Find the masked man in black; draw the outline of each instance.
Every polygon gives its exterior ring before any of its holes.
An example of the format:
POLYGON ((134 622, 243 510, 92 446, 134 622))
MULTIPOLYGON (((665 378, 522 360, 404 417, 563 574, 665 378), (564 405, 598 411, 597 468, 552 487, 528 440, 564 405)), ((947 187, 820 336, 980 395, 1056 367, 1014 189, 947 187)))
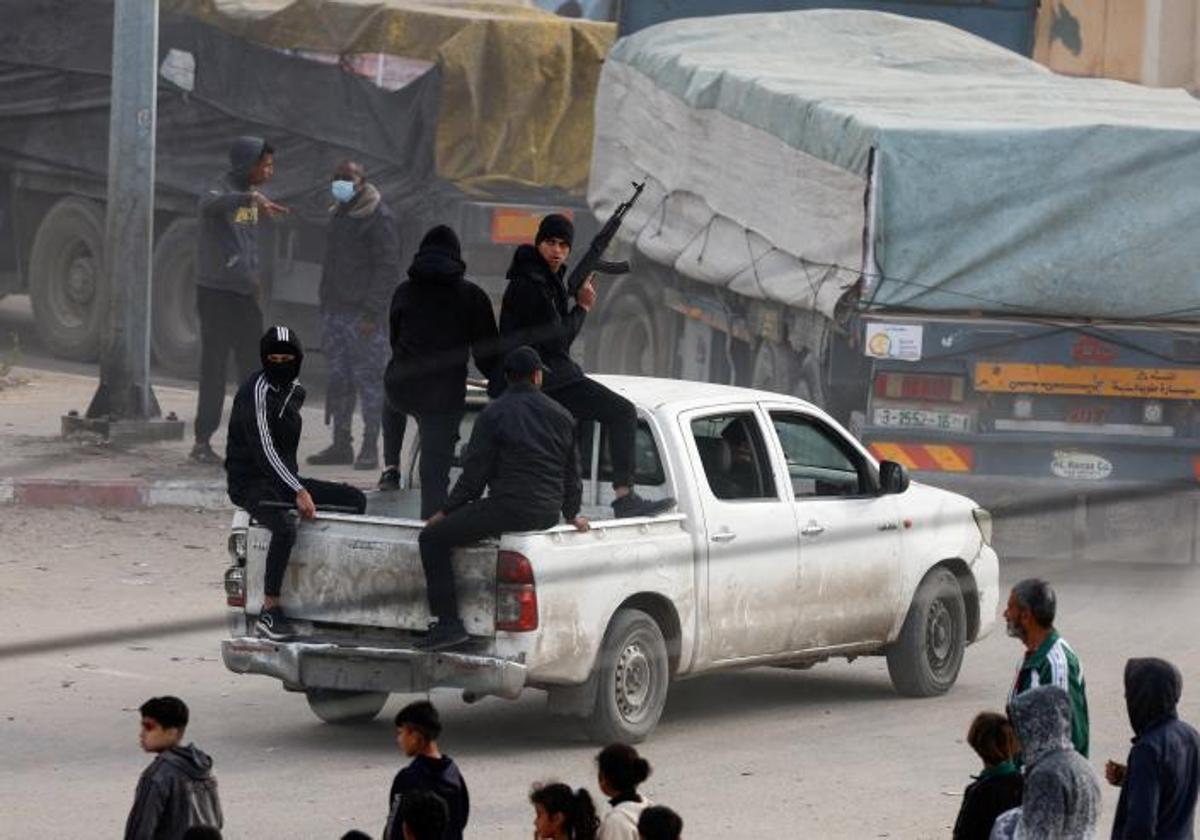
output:
POLYGON ((240 388, 234 400, 227 437, 226 473, 228 494, 234 504, 247 511, 272 534, 266 561, 263 607, 255 629, 259 635, 278 640, 295 634, 279 602, 284 575, 296 535, 296 519, 280 503, 293 504, 303 519, 314 519, 318 504, 349 508, 360 514, 366 510, 365 494, 350 485, 300 478, 296 459, 302 426, 301 410, 306 392, 297 379, 303 358, 302 345, 293 331, 283 326, 272 326, 259 341, 263 368, 251 376, 240 388))
MULTIPOLYGON (((572 306, 563 278, 574 235, 573 222, 560 214, 551 214, 542 219, 533 245, 518 246, 507 274, 509 282, 503 297, 499 329, 504 346, 529 345, 536 349, 548 370, 542 387, 546 395, 565 407, 577 421, 594 420, 602 424, 607 430, 613 470, 614 514, 617 518, 658 515, 676 504, 673 499, 647 500, 633 492, 637 417, 633 403, 587 376, 570 355, 570 348, 597 296, 590 278, 580 289, 572 306)), ((504 384, 494 378, 493 396, 504 384)))

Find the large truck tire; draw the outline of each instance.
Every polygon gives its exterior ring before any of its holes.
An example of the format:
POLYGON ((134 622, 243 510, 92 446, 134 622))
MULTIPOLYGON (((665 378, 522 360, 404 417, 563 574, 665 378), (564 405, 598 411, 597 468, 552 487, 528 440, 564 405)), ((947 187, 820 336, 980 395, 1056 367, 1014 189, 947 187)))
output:
POLYGON ((346 724, 365 723, 374 719, 383 708, 389 696, 387 692, 362 692, 320 688, 308 688, 305 693, 310 708, 318 718, 327 723, 334 724, 346 724))
POLYGON ((670 681, 670 668, 667 647, 661 628, 651 616, 640 610, 626 608, 617 611, 609 625, 594 673, 597 684, 595 706, 584 724, 589 735, 597 743, 639 743, 654 729, 664 709, 670 681))
POLYGON ((152 352, 157 363, 173 375, 186 378, 196 378, 201 350, 196 299, 197 249, 197 223, 194 219, 180 218, 171 222, 157 242, 153 256, 153 276, 151 334, 152 352))
POLYGON ((889 675, 897 692, 903 696, 924 697, 945 694, 955 683, 962 663, 966 640, 966 611, 961 588, 956 577, 949 569, 938 567, 929 572, 918 587, 898 638, 886 651, 889 675))
POLYGON ((95 201, 73 196, 58 200, 42 219, 34 236, 29 261, 29 284, 35 324, 39 337, 49 351, 58 357, 78 361, 93 361, 98 357, 104 340, 109 310, 110 289, 106 274, 104 248, 105 220, 103 207, 95 201))
POLYGON ((638 278, 628 278, 613 290, 614 297, 604 306, 600 323, 585 327, 588 338, 586 363, 589 370, 601 373, 652 376, 668 375, 665 359, 667 349, 664 345, 666 339, 656 320, 656 308, 649 295, 634 286, 638 278))

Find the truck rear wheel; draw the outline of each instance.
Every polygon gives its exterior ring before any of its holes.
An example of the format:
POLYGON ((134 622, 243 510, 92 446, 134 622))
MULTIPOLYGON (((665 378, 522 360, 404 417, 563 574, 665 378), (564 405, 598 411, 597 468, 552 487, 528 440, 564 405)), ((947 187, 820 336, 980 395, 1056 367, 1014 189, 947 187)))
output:
POLYGON ((642 741, 655 727, 664 708, 670 679, 668 652, 661 628, 649 615, 637 609, 620 609, 610 623, 596 666, 597 694, 594 707, 585 725, 590 737, 599 743, 636 743, 642 741))
POLYGON ((922 697, 940 695, 949 690, 956 681, 962 662, 966 639, 966 613, 961 588, 954 574, 947 569, 938 567, 931 571, 919 585, 898 638, 887 650, 887 662, 890 677, 897 692, 903 696, 922 697))
POLYGON ((97 358, 103 342, 110 298, 104 253, 105 222, 103 208, 94 201, 73 196, 61 199, 50 208, 39 225, 32 244, 29 267, 30 292, 36 328, 42 341, 55 356, 78 361, 91 361, 97 358))
POLYGON ((153 281, 151 339, 153 352, 156 362, 176 376, 193 378, 197 376, 200 348, 199 325, 196 301, 197 247, 197 222, 192 219, 177 219, 169 225, 156 244, 153 257, 153 281))
POLYGON ((602 323, 593 329, 588 346, 588 368, 603 373, 648 376, 664 375, 662 358, 663 354, 653 308, 647 296, 625 282, 614 292, 615 296, 604 310, 602 323))
POLYGON ((332 724, 344 724, 365 723, 374 719, 386 704, 389 695, 385 692, 360 692, 321 688, 309 688, 304 691, 309 705, 314 714, 324 722, 332 724))

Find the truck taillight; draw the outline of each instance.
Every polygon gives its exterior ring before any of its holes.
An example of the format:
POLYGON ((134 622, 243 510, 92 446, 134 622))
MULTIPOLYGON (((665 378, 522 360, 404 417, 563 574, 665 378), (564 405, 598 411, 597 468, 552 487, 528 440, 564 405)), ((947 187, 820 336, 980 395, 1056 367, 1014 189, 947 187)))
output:
POLYGON ((536 630, 538 626, 538 604, 535 582, 532 567, 528 558, 519 553, 510 551, 499 551, 497 561, 496 629, 511 632, 524 632, 536 630))
POLYGON ((226 570, 224 584, 228 607, 244 607, 246 602, 245 581, 245 569, 241 566, 235 565, 226 570))
POLYGON ((877 398, 903 400, 914 400, 940 402, 962 402, 964 398, 965 377, 948 375, 944 376, 919 374, 878 373, 874 381, 874 394, 877 398))

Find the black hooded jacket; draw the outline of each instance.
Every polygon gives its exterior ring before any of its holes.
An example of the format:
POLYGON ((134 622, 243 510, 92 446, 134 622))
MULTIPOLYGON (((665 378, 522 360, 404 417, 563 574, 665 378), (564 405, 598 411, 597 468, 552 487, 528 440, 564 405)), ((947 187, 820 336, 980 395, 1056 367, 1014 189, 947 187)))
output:
POLYGON ((1178 719, 1176 709, 1181 694, 1182 678, 1175 666, 1159 658, 1129 659, 1124 674, 1127 711, 1135 736, 1128 758, 1126 776, 1120 795, 1112 833, 1114 840, 1153 839, 1188 840, 1193 837, 1193 821, 1200 775, 1200 736, 1194 728, 1178 719))
POLYGON ((382 324, 388 303, 400 278, 399 246, 394 216, 375 187, 367 182, 349 203, 337 205, 332 214, 328 234, 319 297, 322 308, 357 314, 382 324))
POLYGON ((408 271, 409 279, 397 287, 391 301, 389 322, 392 356, 385 374, 385 388, 389 406, 399 412, 415 414, 461 410, 465 402, 468 354, 472 354, 476 365, 485 376, 492 378, 499 374, 495 358, 497 331, 491 302, 481 288, 464 278, 465 265, 455 252, 452 233, 448 235, 452 243, 448 247, 424 246, 417 252, 408 271))
MULTIPOLYGON (((543 389, 549 392, 585 378, 582 369, 570 356, 570 348, 586 317, 586 310, 577 305, 570 307, 564 280, 565 266, 553 273, 534 245, 522 245, 517 248, 507 273, 508 283, 502 303, 499 329, 504 348, 512 348, 526 344, 534 347, 550 371, 546 374, 543 389)), ((494 395, 502 386, 502 378, 496 377, 496 388, 490 389, 494 395)))
POLYGON ((216 779, 212 772, 212 758, 193 745, 175 747, 159 754, 141 775, 136 789, 135 800, 126 823, 124 840, 178 840, 189 827, 198 825, 222 828, 223 820, 216 779))
POLYGON ((418 791, 430 792, 440 796, 447 806, 449 817, 444 840, 461 840, 468 821, 470 804, 467 786, 454 761, 448 756, 443 755, 436 759, 419 755, 397 773, 390 790, 388 819, 381 840, 403 840, 403 830, 399 814, 400 802, 405 794, 418 791))
POLYGON ((302 427, 301 409, 305 398, 305 390, 295 378, 303 358, 302 346, 298 337, 288 327, 272 326, 260 341, 260 353, 264 368, 251 376, 239 389, 235 397, 229 423, 225 464, 228 494, 235 505, 243 506, 246 488, 263 483, 274 483, 287 498, 303 489, 299 477, 297 453, 302 427), (290 382, 273 383, 268 373, 267 354, 291 351, 297 358, 290 382))
POLYGON ((256 137, 238 137, 230 149, 231 170, 200 197, 199 205, 199 230, 197 262, 197 284, 205 287, 247 295, 256 295, 260 282, 259 271, 258 211, 249 178, 266 145, 263 139, 256 137))

